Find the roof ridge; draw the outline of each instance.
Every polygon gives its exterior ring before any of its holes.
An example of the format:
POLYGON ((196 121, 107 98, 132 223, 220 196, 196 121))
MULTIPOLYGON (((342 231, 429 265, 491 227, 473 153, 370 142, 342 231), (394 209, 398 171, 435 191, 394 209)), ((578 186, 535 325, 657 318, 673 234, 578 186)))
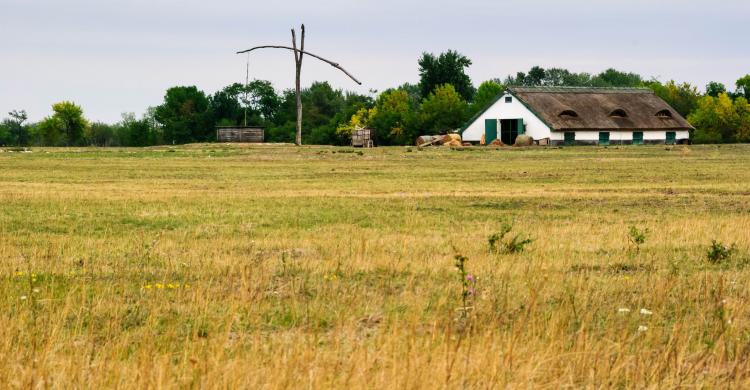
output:
POLYGON ((512 86, 507 89, 514 92, 525 92, 529 93, 540 92, 538 93, 547 92, 588 93, 653 93, 652 89, 645 87, 591 87, 569 86, 512 86))

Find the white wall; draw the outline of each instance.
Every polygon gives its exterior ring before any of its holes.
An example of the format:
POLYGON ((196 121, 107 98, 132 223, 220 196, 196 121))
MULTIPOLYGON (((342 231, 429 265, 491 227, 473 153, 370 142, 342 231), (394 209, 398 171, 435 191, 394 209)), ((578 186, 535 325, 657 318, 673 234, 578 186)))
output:
MULTIPOLYGON (((480 141, 485 131, 485 119, 524 119, 525 129, 525 133, 536 140, 550 137, 550 129, 541 120, 514 97, 507 93, 502 97, 483 113, 472 123, 466 129, 463 133, 463 138, 465 141, 476 142, 480 141), (512 103, 505 103, 505 96, 512 96, 512 103)), ((500 125, 498 122, 498 139, 500 136, 500 125)), ((559 138, 562 139, 562 134, 559 138)))
MULTIPOLYGON (((634 131, 642 131, 644 135, 644 141, 653 140, 666 140, 666 130, 610 130, 610 143, 615 143, 619 141, 632 141, 632 135, 634 131)), ((599 131, 576 131, 576 141, 599 141, 599 131)), ((676 135, 676 140, 687 139, 689 138, 689 132, 685 130, 680 131, 675 131, 676 135)), ((564 140, 564 132, 560 131, 552 132, 551 140, 564 140)))

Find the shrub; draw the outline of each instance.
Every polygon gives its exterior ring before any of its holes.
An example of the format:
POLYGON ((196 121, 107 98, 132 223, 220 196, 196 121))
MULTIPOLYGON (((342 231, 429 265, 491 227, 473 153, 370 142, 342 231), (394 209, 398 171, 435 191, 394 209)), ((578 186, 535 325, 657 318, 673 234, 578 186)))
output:
POLYGON ((635 226, 630 226, 628 236, 630 242, 636 249, 636 251, 639 251, 641 245, 645 243, 648 233, 648 229, 639 229, 635 226))
POLYGON ((708 249, 706 254, 708 261, 715 264, 720 263, 730 258, 736 249, 735 245, 729 246, 715 240, 712 240, 712 242, 708 249))
POLYGON ((506 241, 505 238, 512 229, 512 225, 504 222, 500 231, 493 234, 488 237, 488 242, 490 253, 496 253, 503 252, 513 254, 522 252, 528 244, 532 243, 534 239, 528 238, 521 238, 521 234, 517 234, 512 238, 506 241))

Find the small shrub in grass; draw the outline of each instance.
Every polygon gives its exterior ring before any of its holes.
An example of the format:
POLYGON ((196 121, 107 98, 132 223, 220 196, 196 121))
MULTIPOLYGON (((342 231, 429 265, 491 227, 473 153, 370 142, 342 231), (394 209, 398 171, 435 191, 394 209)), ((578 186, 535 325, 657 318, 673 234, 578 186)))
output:
POLYGON ((640 229, 635 226, 630 226, 629 228, 628 237, 631 244, 635 247, 636 251, 640 251, 640 246, 645 243, 647 236, 649 232, 648 229, 640 229))
POLYGON ((528 244, 532 243, 534 239, 528 238, 522 238, 521 234, 517 234, 513 237, 509 239, 505 239, 512 230, 512 224, 504 223, 499 232, 494 233, 488 237, 488 242, 490 253, 499 253, 501 252, 513 254, 522 252, 528 244))
POLYGON ((712 242, 707 251, 706 255, 709 262, 715 264, 721 263, 729 259, 736 250, 736 245, 728 246, 716 240, 712 240, 712 242))

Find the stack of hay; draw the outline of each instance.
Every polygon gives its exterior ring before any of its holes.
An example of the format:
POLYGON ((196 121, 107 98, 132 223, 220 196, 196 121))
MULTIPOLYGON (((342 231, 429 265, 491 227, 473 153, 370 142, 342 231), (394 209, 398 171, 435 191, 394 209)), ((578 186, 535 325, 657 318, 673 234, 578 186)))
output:
POLYGON ((462 140, 460 135, 458 134, 448 134, 442 137, 442 145, 447 146, 462 146, 462 140))
POLYGON ((420 147, 427 146, 435 145, 454 146, 462 146, 462 140, 461 135, 457 134, 449 134, 442 136, 433 136, 427 135, 421 136, 416 139, 416 146, 420 147))

